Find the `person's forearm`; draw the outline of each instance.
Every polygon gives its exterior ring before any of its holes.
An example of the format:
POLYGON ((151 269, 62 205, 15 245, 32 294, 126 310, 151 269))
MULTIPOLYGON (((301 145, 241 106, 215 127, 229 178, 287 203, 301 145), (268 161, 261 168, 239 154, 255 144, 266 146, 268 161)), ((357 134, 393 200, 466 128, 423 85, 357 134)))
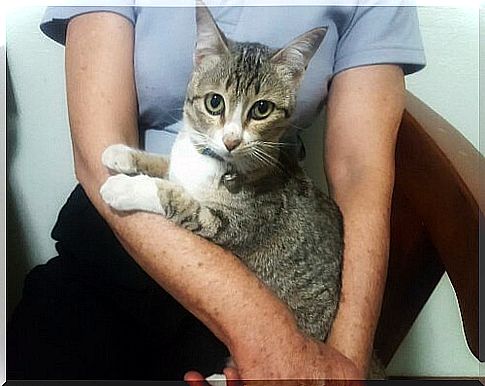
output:
POLYGON ((331 193, 341 209, 344 217, 345 241, 342 294, 338 312, 327 342, 352 360, 365 376, 368 366, 376 327, 379 317, 387 270, 389 235, 389 218, 394 176, 394 155, 396 136, 404 105, 404 86, 402 70, 398 66, 388 65, 378 65, 358 68, 346 71, 335 78, 331 87, 328 109, 328 125, 326 145, 326 169, 331 193))
POLYGON ((352 360, 362 371, 364 376, 368 367, 373 345, 374 334, 379 316, 382 297, 386 279, 389 236, 389 218, 390 192, 376 191, 375 186, 392 186, 392 182, 388 176, 383 175, 378 171, 369 170, 361 175, 359 180, 338 184, 338 188, 334 189, 334 197, 340 207, 345 219, 345 252, 342 278, 343 282, 341 300, 338 314, 327 342, 352 360))
POLYGON ((109 174, 101 164, 101 154, 108 145, 115 143, 123 143, 136 146, 138 138, 136 123, 136 96, 133 77, 133 28, 125 18, 109 13, 81 15, 69 23, 66 45, 66 74, 69 112, 77 177, 95 207, 106 220, 126 249, 142 268, 214 332, 228 347, 237 359, 241 358, 247 365, 252 357, 261 359, 267 354, 272 356, 270 349, 297 335, 297 329, 293 317, 284 304, 271 293, 235 256, 219 247, 180 228, 158 215, 143 213, 120 215, 111 210, 102 200, 98 190, 109 174))

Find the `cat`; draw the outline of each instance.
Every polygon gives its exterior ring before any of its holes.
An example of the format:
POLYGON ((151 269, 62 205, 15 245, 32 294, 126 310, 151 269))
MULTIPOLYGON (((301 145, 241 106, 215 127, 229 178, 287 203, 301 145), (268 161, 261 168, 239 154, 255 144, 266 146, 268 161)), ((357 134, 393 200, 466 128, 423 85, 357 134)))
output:
POLYGON ((318 189, 300 167, 294 146, 283 139, 292 125, 290 120, 295 109, 297 91, 308 64, 326 35, 326 27, 315 28, 297 37, 281 49, 274 49, 259 43, 244 43, 229 40, 219 28, 206 6, 197 6, 196 11, 197 38, 194 56, 194 69, 188 85, 183 114, 183 128, 177 136, 169 159, 122 145, 112 145, 103 152, 102 161, 105 166, 118 174, 110 176, 100 191, 105 202, 118 211, 147 211, 160 214, 181 226, 233 252, 284 302, 294 314, 299 328, 311 337, 322 341, 326 339, 338 307, 340 293, 343 246, 343 218, 336 203, 318 189))

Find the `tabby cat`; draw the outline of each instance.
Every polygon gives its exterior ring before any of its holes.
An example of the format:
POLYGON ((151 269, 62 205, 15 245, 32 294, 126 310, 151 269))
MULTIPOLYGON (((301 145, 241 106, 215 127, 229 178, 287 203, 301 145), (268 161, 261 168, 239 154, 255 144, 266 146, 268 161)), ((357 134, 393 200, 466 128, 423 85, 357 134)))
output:
POLYGON ((298 37, 281 49, 274 49, 258 43, 242 43, 229 40, 218 27, 207 8, 199 5, 196 10, 197 34, 193 71, 184 103, 183 128, 177 136, 170 159, 120 145, 109 146, 103 154, 102 160, 105 166, 118 174, 110 176, 101 189, 103 200, 118 211, 147 211, 160 214, 181 226, 216 243, 237 255, 293 312, 302 331, 318 340, 325 340, 337 309, 341 284, 341 265, 343 245, 343 226, 341 214, 336 204, 314 186, 299 165, 295 147, 283 139, 291 126, 290 120, 295 109, 297 91, 307 66, 325 36, 326 28, 315 28, 298 37))

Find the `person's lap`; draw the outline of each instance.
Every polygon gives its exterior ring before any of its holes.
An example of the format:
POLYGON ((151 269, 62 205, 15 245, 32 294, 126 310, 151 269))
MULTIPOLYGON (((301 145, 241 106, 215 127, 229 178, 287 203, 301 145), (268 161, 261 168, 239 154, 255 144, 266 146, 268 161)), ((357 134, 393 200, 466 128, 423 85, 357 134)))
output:
POLYGON ((228 353, 225 348, 202 323, 197 320, 143 272, 122 249, 107 226, 87 200, 79 186, 71 196, 67 205, 63 208, 53 232, 59 256, 42 265, 35 267, 26 278, 22 300, 15 310, 7 328, 7 379, 182 379, 185 371, 195 369, 205 372, 220 370, 228 353))

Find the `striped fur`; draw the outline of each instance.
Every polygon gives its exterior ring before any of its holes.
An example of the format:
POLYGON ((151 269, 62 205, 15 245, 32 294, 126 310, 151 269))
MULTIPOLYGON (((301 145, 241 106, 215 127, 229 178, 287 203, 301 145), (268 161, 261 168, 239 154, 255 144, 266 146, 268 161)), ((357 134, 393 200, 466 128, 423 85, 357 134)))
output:
MULTIPOLYGON (((316 188, 298 165, 294 151, 281 141, 289 125, 289 120, 295 108, 298 87, 309 61, 323 39, 325 29, 315 29, 297 38, 282 49, 273 49, 258 43, 244 43, 229 41, 216 25, 207 8, 197 7, 198 38, 194 59, 194 70, 188 88, 184 108, 184 130, 179 134, 172 153, 168 178, 165 171, 152 180, 139 179, 140 185, 133 180, 133 190, 152 198, 154 185, 157 189, 157 205, 164 209, 159 212, 178 224, 232 251, 270 288, 283 300, 294 313, 299 326, 308 335, 321 340, 326 338, 335 314, 339 300, 343 243, 343 224, 340 212, 336 204, 316 188), (257 101, 270 101, 275 107, 265 119, 256 119, 252 109, 257 101), (242 179, 241 189, 235 193, 228 190, 221 181, 229 171, 242 179), (227 134, 241 135, 241 144, 231 151, 226 150, 221 142, 227 134), (218 101, 208 107, 208 95, 219 94, 224 100, 224 108, 218 111, 218 101), (212 114, 210 108, 222 113, 212 114)), ((166 161, 160 162, 156 156, 133 150, 128 152, 132 160, 131 166, 139 173, 153 175, 166 161)), ((105 158, 105 165, 117 171, 132 170, 127 165, 125 148, 122 161, 124 170, 118 168, 116 151, 105 158)), ((104 196, 114 197, 117 187, 109 179, 103 188, 104 196)), ((152 210, 156 205, 148 203, 141 210, 152 210)), ((128 180, 123 179, 123 190, 128 180)))

